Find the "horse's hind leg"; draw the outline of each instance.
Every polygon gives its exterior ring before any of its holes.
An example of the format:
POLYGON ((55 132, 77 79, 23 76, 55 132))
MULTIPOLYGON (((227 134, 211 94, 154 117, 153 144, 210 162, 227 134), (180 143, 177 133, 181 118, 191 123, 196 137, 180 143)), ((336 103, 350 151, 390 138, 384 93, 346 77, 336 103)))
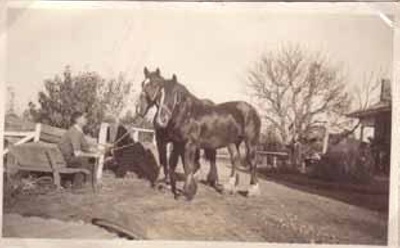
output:
POLYGON ((195 164, 194 170, 194 174, 196 174, 200 168, 201 164, 200 166, 200 149, 196 149, 195 156, 195 161, 194 166, 195 164))
POLYGON ((207 183, 213 187, 216 187, 218 182, 218 174, 216 164, 216 150, 207 149, 206 151, 205 149, 206 157, 210 162, 210 168, 209 172, 207 176, 207 183))
POLYGON ((228 183, 224 185, 224 191, 232 194, 236 193, 236 188, 238 181, 238 175, 236 171, 236 167, 240 165, 240 157, 236 144, 231 144, 229 145, 228 146, 228 150, 230 154, 232 166, 230 177, 228 183))
POLYGON ((251 176, 250 181, 250 187, 248 190, 248 196, 256 196, 260 194, 260 191, 258 181, 257 173, 256 154, 256 150, 255 148, 256 146, 247 142, 246 143, 246 161, 247 163, 250 167, 250 172, 251 176))

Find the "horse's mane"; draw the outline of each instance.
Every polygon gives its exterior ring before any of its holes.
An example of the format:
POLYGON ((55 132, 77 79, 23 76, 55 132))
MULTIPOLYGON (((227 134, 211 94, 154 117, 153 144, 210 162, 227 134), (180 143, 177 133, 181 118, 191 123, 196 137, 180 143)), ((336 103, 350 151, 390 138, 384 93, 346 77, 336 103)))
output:
POLYGON ((211 100, 205 99, 200 99, 190 92, 185 85, 182 84, 177 81, 167 81, 164 83, 170 83, 168 82, 175 84, 175 88, 176 86, 178 89, 177 91, 185 98, 190 98, 195 105, 210 105, 210 103, 214 104, 213 103, 211 100))

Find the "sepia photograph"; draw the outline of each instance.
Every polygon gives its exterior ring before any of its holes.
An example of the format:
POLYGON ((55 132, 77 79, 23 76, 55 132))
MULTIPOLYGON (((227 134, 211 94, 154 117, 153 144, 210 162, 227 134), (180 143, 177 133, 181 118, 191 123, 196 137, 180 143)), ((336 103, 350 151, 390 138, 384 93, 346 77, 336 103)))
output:
POLYGON ((388 245, 390 210, 390 188, 395 163, 391 163, 394 32, 395 18, 392 3, 316 3, 312 5, 267 3, 204 3, 36 1, 28 4, 8 4, 6 20, 6 61, 4 85, 3 174, 2 237, 21 239, 133 241, 141 240, 164 241, 221 241, 225 242, 366 245, 388 245))

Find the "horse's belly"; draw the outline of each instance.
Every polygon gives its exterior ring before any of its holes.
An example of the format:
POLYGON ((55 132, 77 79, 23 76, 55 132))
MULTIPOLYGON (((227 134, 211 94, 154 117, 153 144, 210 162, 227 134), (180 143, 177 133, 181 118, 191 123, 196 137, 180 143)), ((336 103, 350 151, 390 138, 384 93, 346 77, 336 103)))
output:
POLYGON ((226 147, 228 145, 232 143, 236 143, 238 140, 240 135, 238 130, 215 129, 211 129, 210 131, 203 135, 201 135, 200 142, 200 147, 204 148, 208 148, 217 149, 222 147, 226 147))

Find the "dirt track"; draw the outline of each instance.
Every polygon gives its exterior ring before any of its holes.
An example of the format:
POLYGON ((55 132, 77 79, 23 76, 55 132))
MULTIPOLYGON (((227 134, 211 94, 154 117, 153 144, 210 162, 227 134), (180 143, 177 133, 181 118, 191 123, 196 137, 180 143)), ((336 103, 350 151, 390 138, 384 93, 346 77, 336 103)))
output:
MULTIPOLYGON (((221 195, 208 186, 200 184, 198 194, 192 202, 181 200, 175 201, 169 191, 158 191, 150 188, 146 182, 136 178, 116 179, 111 174, 105 174, 100 192, 94 196, 90 191, 79 193, 65 192, 52 192, 45 195, 29 196, 18 196, 12 207, 5 207, 5 213, 15 213, 27 216, 37 216, 45 218, 52 218, 65 221, 83 221, 89 224, 93 218, 103 218, 121 224, 136 233, 138 237, 145 239, 183 240, 266 241, 271 242, 312 243, 375 244, 385 244, 387 235, 386 214, 373 211, 350 205, 339 201, 287 187, 278 183, 264 180, 261 181, 261 196, 254 198, 247 198, 239 194, 234 196, 221 195)), ((50 234, 43 234, 51 237, 74 237, 66 235, 67 230, 76 231, 77 227, 66 226, 61 236, 54 232, 50 234)), ((244 191, 248 184, 248 175, 241 173, 240 186, 244 191)), ((227 180, 228 170, 220 168, 221 181, 227 180)), ((3 231, 8 236, 17 236, 18 232, 3 231)), ((205 165, 200 176, 204 177, 207 169, 205 165)), ((24 232, 21 236, 30 237, 35 235, 24 232)), ((5 223, 5 229, 13 223, 5 223)), ((85 236, 81 231, 79 238, 85 236)))

